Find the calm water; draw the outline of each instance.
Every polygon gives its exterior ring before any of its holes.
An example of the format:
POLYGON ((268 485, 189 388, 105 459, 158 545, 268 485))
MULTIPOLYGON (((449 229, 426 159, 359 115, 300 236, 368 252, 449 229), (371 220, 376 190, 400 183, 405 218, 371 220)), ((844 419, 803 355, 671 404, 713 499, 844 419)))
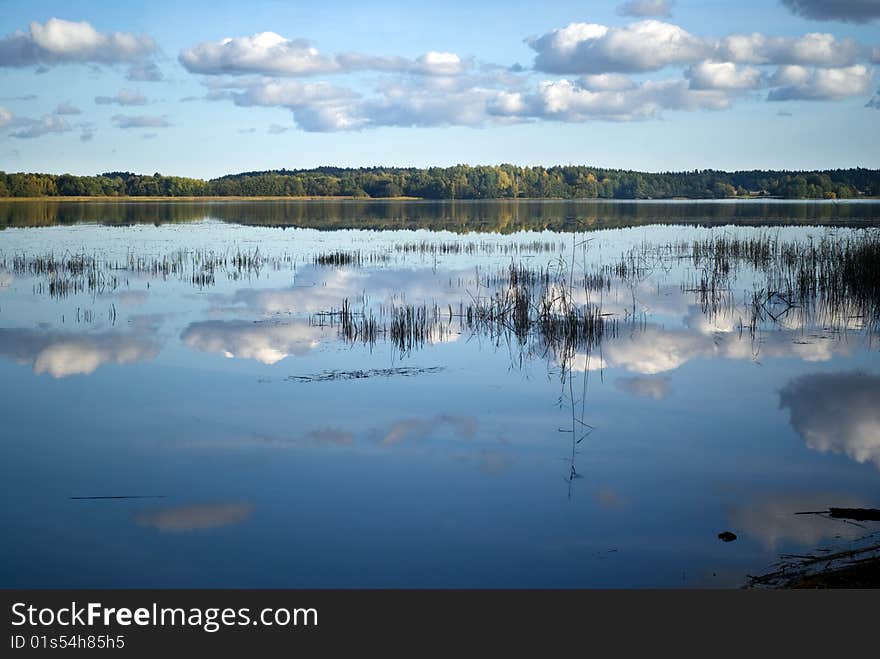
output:
POLYGON ((212 587, 479 586, 522 587, 739 586, 783 555, 847 545, 874 529, 798 512, 838 507, 880 507, 880 354, 876 328, 847 300, 792 307, 771 298, 755 321, 753 295, 764 275, 747 263, 733 268, 723 290, 707 293, 698 284, 706 269, 681 253, 655 253, 652 248, 726 237, 802 244, 858 238, 880 221, 878 203, 304 203, 234 203, 222 204, 0 204, 0 339, 0 414, 2 425, 0 586, 212 587), (584 274, 604 272, 608 278, 593 286, 577 284, 567 291, 576 304, 598 307, 608 326, 600 339, 565 344, 500 323, 468 323, 466 308, 504 292, 511 264, 583 283, 584 274), (402 338, 394 325, 407 309, 427 316, 402 338), (340 251, 355 259, 342 266, 315 262, 340 251), (623 276, 612 271, 628 253, 637 267, 623 276), (725 544, 716 535, 728 529, 739 537, 725 544))

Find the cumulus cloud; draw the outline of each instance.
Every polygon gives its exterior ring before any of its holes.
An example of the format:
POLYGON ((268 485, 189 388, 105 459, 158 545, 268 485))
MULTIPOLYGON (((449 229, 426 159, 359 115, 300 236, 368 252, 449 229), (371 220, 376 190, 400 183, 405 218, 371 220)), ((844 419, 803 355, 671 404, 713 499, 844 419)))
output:
POLYGON ((284 107, 292 112, 295 123, 304 130, 321 132, 355 130, 385 126, 434 126, 457 125, 481 126, 489 119, 504 120, 501 115, 490 117, 487 113, 487 106, 500 96, 498 91, 464 84, 453 83, 447 78, 438 78, 430 83, 402 80, 384 85, 376 96, 366 97, 356 92, 324 82, 307 83, 291 80, 264 79, 239 82, 227 81, 225 90, 216 88, 208 94, 208 98, 217 99, 229 98, 238 106, 263 106, 284 107))
POLYGON ((143 93, 137 90, 122 89, 113 96, 98 96, 94 99, 96 104, 104 105, 115 104, 123 106, 131 106, 146 105, 148 100, 143 93))
POLYGON ((850 67, 825 69, 819 68, 810 70, 799 66, 790 66, 780 67, 773 75, 770 82, 776 87, 770 91, 767 97, 769 101, 808 100, 837 100, 851 96, 867 94, 872 86, 872 73, 865 65, 855 65, 850 67))
POLYGON ((815 20, 835 20, 860 23, 871 21, 880 17, 880 3, 875 0, 782 0, 782 4, 786 6, 791 12, 802 17, 815 20))
POLYGON ((137 115, 127 115, 117 114, 110 118, 120 129, 143 128, 162 128, 172 126, 165 116, 137 115))
POLYGON ((81 110, 70 103, 70 101, 66 101, 58 105, 55 110, 53 114, 60 115, 77 115, 81 114, 81 110))
POLYGON ((857 372, 804 375, 790 382, 780 391, 780 407, 789 411, 790 423, 810 448, 822 452, 841 453, 860 463, 871 462, 880 470, 880 376, 857 372))
POLYGON ((597 92, 606 91, 623 91, 635 88, 638 85, 630 78, 624 74, 605 73, 601 74, 591 74, 583 76, 578 80, 581 87, 588 90, 597 92))
POLYGON ((159 347, 153 336, 148 333, 123 334, 110 332, 85 334, 26 329, 0 329, 0 354, 19 363, 32 365, 35 374, 47 373, 55 379, 75 375, 89 375, 105 363, 126 364, 153 359, 158 353, 159 347))
MULTIPOLYGON (((644 20, 622 27, 611 27, 598 24, 574 23, 526 41, 537 52, 533 68, 547 73, 570 74, 634 73, 656 71, 671 65, 695 65, 708 60, 706 64, 695 67, 694 74, 713 79, 719 75, 728 78, 736 72, 730 68, 734 64, 763 65, 793 65, 827 67, 846 67, 871 57, 871 50, 850 38, 839 39, 829 33, 810 33, 797 37, 769 36, 759 33, 729 35, 719 40, 693 35, 677 25, 657 20, 644 20)), ((755 83, 755 70, 747 69, 739 84, 755 83)))
POLYGON ((190 324, 180 335, 185 345, 196 350, 221 354, 228 358, 253 359, 265 364, 274 364, 291 355, 303 355, 318 346, 323 335, 321 329, 301 320, 283 323, 236 321, 203 321, 190 324))
POLYGON ((20 67, 24 66, 82 62, 101 63, 115 63, 125 61, 142 60, 156 51, 156 44, 149 36, 123 32, 101 33, 87 22, 75 22, 51 17, 46 23, 31 22, 27 31, 17 31, 0 39, 0 66, 20 67))
POLYGON ((670 17, 672 10, 673 0, 629 0, 618 5, 616 12, 620 15, 634 17, 670 17))
POLYGON ((401 57, 379 57, 356 53, 346 53, 333 56, 322 55, 310 41, 303 39, 290 39, 273 32, 262 32, 251 36, 237 37, 228 37, 216 42, 204 42, 180 52, 179 61, 190 72, 208 75, 228 75, 255 74, 275 76, 304 76, 370 70, 431 75, 454 75, 462 72, 468 64, 454 53, 431 51, 413 60, 401 57))
POLYGON ((208 98, 217 100, 229 97, 236 105, 244 107, 257 106, 283 107, 292 111, 296 123, 306 131, 330 131, 359 129, 366 123, 366 118, 361 115, 356 102, 359 97, 355 92, 323 82, 308 83, 292 80, 261 79, 241 81, 226 81, 209 92, 208 98))
POLYGON ((288 39, 272 32, 205 43, 181 53, 180 59, 190 70, 214 76, 205 80, 207 100, 228 100, 241 107, 265 106, 289 109, 298 128, 313 132, 354 131, 382 127, 481 126, 533 121, 631 121, 658 118, 666 111, 725 110, 748 91, 770 87, 770 100, 805 98, 828 100, 865 93, 872 72, 860 62, 869 57, 869 49, 851 39, 838 39, 830 34, 813 33, 798 37, 769 37, 758 33, 710 39, 694 35, 673 24, 656 20, 643 20, 620 28, 579 22, 527 40, 537 54, 534 69, 548 73, 577 75, 538 81, 515 72, 516 68, 484 66, 474 73, 470 62, 448 52, 431 52, 414 59, 372 56, 353 53, 325 57, 310 42, 288 39), (365 69, 393 73, 370 90, 343 87, 324 81, 307 82, 284 77, 361 71, 365 69), (783 75, 770 75, 757 67, 815 67, 798 83, 786 82, 783 75), (626 75, 660 70, 669 66, 685 67, 682 77, 659 80, 635 80, 626 75))
POLYGON ((762 77, 759 70, 751 66, 739 67, 734 62, 720 62, 707 60, 689 67, 685 72, 685 76, 690 82, 690 88, 697 90, 748 90, 757 88, 761 85, 762 77))
POLYGON ((190 72, 210 75, 225 74, 257 73, 271 75, 307 75, 332 72, 336 67, 334 60, 321 55, 306 39, 288 39, 272 32, 262 32, 249 37, 225 38, 218 42, 203 42, 180 53, 179 60, 190 72))
POLYGON ((628 121, 655 117, 663 110, 694 110, 699 109, 720 110, 730 106, 732 98, 725 90, 693 90, 686 81, 643 82, 629 89, 605 91, 596 91, 583 87, 577 81, 561 80, 540 82, 536 94, 502 93, 487 108, 492 115, 576 122, 595 120, 628 121))
POLYGON ((174 533, 180 533, 217 528, 241 523, 252 514, 253 508, 251 504, 237 503, 224 503, 220 504, 206 504, 163 508, 139 513, 135 519, 139 525, 156 529, 161 532, 174 533))
POLYGON ((536 51, 535 69, 550 73, 566 74, 615 72, 622 73, 655 71, 672 64, 687 64, 712 56, 713 46, 708 41, 693 35, 677 25, 655 20, 645 20, 622 27, 610 27, 598 24, 582 23, 573 23, 538 37, 528 39, 527 43, 536 51))
POLYGON ((769 36, 759 33, 730 35, 721 40, 717 47, 716 59, 748 64, 764 64, 833 67, 850 66, 866 56, 866 49, 855 40, 847 38, 838 40, 832 33, 811 33, 798 37, 783 37, 769 36))

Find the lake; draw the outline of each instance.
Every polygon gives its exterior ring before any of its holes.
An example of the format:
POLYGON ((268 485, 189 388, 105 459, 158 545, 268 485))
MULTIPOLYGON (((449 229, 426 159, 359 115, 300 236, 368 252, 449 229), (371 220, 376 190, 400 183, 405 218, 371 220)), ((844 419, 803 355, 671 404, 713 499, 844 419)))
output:
POLYGON ((0 416, 3 420, 1 587, 741 587, 783 557, 851 548, 876 532, 878 525, 819 514, 833 507, 880 508, 880 301, 875 274, 880 214, 879 202, 380 202, 0 202, 0 416))

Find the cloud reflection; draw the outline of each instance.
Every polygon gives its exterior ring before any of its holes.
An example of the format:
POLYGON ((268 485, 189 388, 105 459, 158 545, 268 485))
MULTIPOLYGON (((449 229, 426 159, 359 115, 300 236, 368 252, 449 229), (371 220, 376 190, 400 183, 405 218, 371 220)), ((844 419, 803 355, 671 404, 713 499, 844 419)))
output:
POLYGON ((104 363, 126 364, 153 359, 159 353, 159 347, 152 330, 148 329, 129 333, 108 332, 79 334, 41 329, 0 328, 0 354, 21 364, 32 364, 35 374, 47 373, 56 379, 73 375, 89 375, 104 363))
POLYGON ((846 507, 863 507, 865 503, 856 497, 822 494, 808 494, 806 495, 769 497, 749 505, 733 509, 730 515, 730 521, 733 527, 756 539, 770 551, 786 543, 793 543, 805 547, 814 547, 823 540, 836 538, 855 539, 864 533, 864 528, 818 515, 799 515, 794 513, 809 511, 825 511, 831 506, 846 507))
POLYGON ((809 374, 794 379, 780 391, 780 407, 789 411, 791 425, 805 441, 809 448, 822 452, 841 453, 860 463, 871 462, 880 470, 880 376, 855 371, 853 372, 809 374))
POLYGON ((856 347, 833 337, 805 336, 802 331, 782 330, 765 333, 755 340, 746 334, 742 335, 738 332, 706 332, 692 328, 668 329, 658 325, 649 325, 633 333, 605 339, 601 349, 601 358, 596 355, 577 354, 571 361, 572 370, 578 371, 620 368, 633 373, 650 376, 673 371, 692 361, 702 359, 724 359, 750 361, 759 361, 769 358, 795 358, 808 362, 822 362, 831 360, 834 356, 848 354, 856 347))
POLYGON ((615 381, 615 385, 621 390, 636 396, 650 398, 656 400, 664 400, 671 392, 671 388, 670 384, 671 380, 668 376, 658 377, 640 377, 636 377, 620 378, 615 381))
POLYGON ((293 320, 286 322, 252 322, 241 320, 230 321, 203 321, 190 324, 181 334, 181 338, 188 347, 205 352, 219 353, 228 358, 238 358, 253 359, 268 365, 274 364, 291 355, 304 355, 318 345, 322 336, 322 328, 310 325, 306 320, 293 320))
POLYGON ((216 528, 237 524, 245 520, 251 515, 253 508, 250 504, 236 503, 224 503, 222 504, 206 504, 164 508, 150 511, 145 511, 138 514, 135 519, 138 525, 153 528, 161 532, 170 533, 179 533, 216 528))
POLYGON ((477 431, 478 423, 477 418, 470 416, 459 416, 443 414, 427 419, 405 419, 394 423, 386 430, 381 432, 379 442, 382 446, 391 446, 407 441, 419 440, 444 431, 450 432, 459 437, 466 439, 473 437, 477 431))

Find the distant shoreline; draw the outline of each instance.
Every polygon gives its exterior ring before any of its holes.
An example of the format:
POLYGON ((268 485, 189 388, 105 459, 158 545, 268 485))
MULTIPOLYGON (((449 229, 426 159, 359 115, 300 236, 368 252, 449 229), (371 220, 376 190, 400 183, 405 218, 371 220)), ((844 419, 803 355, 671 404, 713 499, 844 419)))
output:
POLYGON ((272 201, 310 202, 315 201, 395 202, 408 201, 423 201, 435 203, 516 202, 524 203, 542 201, 622 203, 647 202, 713 202, 762 201, 835 203, 848 203, 862 201, 879 201, 880 197, 872 196, 863 196, 839 199, 791 198, 772 196, 747 196, 714 198, 698 197, 675 197, 647 199, 539 197, 523 197, 515 198, 503 197, 480 199, 438 199, 407 196, 385 197, 337 196, 231 196, 52 196, 30 197, 0 197, 0 203, 43 202, 77 203, 90 202, 113 203, 140 202, 218 202, 247 201, 251 202, 272 201))

